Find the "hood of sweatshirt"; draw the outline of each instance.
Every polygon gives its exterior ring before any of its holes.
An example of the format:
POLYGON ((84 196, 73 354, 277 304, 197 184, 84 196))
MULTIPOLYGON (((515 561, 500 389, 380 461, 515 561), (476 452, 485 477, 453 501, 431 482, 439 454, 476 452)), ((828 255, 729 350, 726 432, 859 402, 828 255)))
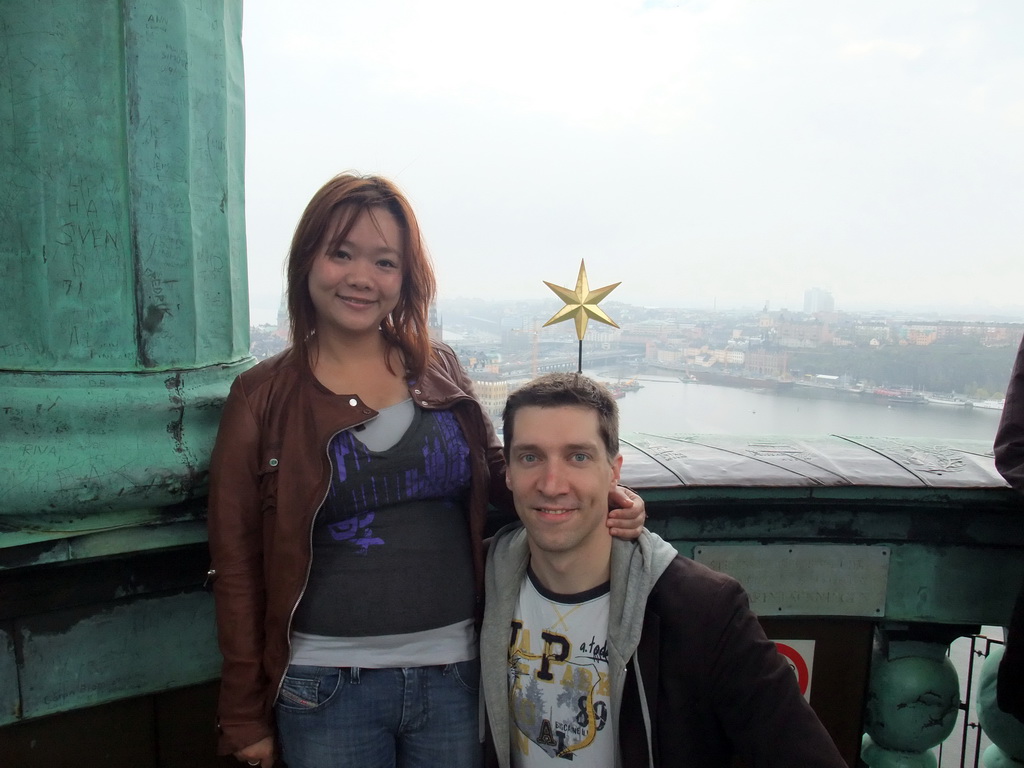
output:
MULTIPOLYGON (((508 766, 509 732, 507 674, 507 648, 510 622, 530 557, 526 531, 520 523, 513 523, 498 531, 491 543, 485 574, 485 616, 481 632, 481 672, 484 697, 500 766, 508 766)), ((657 535, 644 530, 634 542, 613 538, 610 567, 609 633, 608 637, 609 663, 612 679, 612 709, 617 712, 624 684, 626 664, 639 644, 647 598, 658 579, 678 553, 673 546, 657 535)))
POLYGON ((656 534, 651 533, 644 529, 636 541, 625 541, 615 538, 612 543, 610 576, 611 584, 609 612, 609 663, 613 660, 612 647, 618 657, 615 661, 623 666, 632 656, 639 642, 648 597, 655 584, 678 553, 674 547, 656 534))

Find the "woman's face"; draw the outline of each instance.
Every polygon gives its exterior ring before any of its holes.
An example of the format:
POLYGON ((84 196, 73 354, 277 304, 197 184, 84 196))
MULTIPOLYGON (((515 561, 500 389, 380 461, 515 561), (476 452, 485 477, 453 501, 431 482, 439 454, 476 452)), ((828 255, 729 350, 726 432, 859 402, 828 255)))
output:
POLYGON ((317 334, 334 332, 349 335, 376 333, 382 322, 395 308, 401 295, 403 267, 402 232, 394 216, 384 208, 372 208, 360 213, 344 241, 331 249, 334 238, 345 218, 345 210, 336 213, 328 232, 314 257, 308 280, 308 288, 316 316, 317 334))

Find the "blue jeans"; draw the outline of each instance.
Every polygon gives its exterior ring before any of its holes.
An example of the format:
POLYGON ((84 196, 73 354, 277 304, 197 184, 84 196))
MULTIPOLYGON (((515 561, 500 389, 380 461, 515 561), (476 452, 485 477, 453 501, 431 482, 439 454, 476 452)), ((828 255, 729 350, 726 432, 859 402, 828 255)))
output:
POLYGON ((478 719, 479 659, 440 666, 374 669, 291 665, 288 669, 275 708, 282 757, 289 768, 430 768, 447 765, 456 768, 478 768, 482 762, 478 719))

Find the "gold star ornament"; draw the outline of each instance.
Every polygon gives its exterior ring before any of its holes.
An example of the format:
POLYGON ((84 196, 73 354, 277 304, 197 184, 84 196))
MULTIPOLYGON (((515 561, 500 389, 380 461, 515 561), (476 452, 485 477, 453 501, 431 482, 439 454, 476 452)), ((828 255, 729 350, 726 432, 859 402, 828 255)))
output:
POLYGON ((603 300, 617 287, 621 284, 620 282, 590 291, 585 266, 585 262, 581 260, 575 291, 544 281, 547 286, 565 303, 564 307, 545 323, 544 327, 572 318, 575 319, 577 338, 582 341, 585 335, 589 317, 614 327, 620 327, 597 305, 603 300))

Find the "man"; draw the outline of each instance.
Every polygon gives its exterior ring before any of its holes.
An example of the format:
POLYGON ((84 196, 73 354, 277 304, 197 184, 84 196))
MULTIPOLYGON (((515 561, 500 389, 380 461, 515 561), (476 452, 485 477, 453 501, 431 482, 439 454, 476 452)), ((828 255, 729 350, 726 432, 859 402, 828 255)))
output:
MULTIPOLYGON (((1022 338, 1007 388, 1004 406, 994 442, 995 467, 1013 488, 1024 493, 1024 338, 1022 338)), ((1024 585, 1022 583, 1010 621, 1003 658, 1000 662, 997 680, 997 701, 999 708, 1024 722, 1024 585)))
POLYGON ((674 766, 727 768, 736 754, 758 767, 840 768, 845 765, 830 737, 800 694, 792 671, 762 631, 738 582, 678 555, 668 543, 646 531, 634 542, 613 541, 603 524, 609 489, 616 486, 620 471, 617 404, 605 388, 580 374, 549 374, 511 394, 503 414, 507 480, 522 524, 501 529, 490 546, 486 572, 486 612, 481 634, 482 683, 489 723, 491 764, 516 768, 558 764, 564 758, 586 766, 674 766))

